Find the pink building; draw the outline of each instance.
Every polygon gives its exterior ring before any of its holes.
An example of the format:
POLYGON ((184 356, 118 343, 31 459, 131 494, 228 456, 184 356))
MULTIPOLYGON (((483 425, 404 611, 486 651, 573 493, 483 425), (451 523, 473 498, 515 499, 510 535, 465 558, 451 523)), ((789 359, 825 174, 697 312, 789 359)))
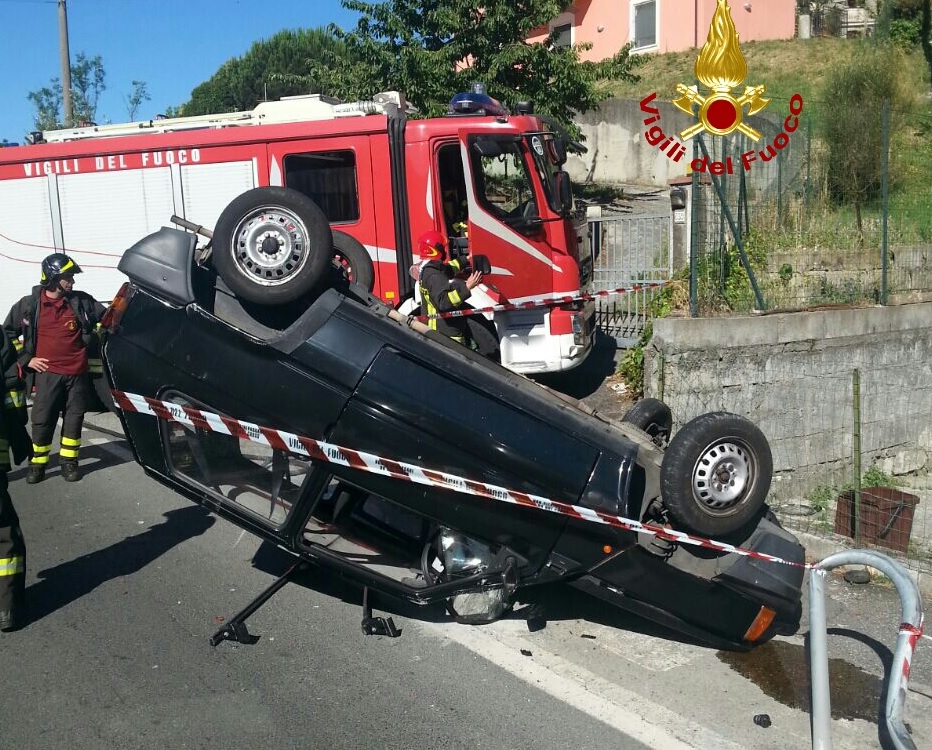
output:
MULTIPOLYGON (((717 4, 716 0, 576 0, 569 9, 527 40, 531 42, 541 42, 552 29, 560 33, 558 44, 573 44, 592 43, 592 48, 582 54, 583 59, 600 60, 610 57, 631 41, 635 53, 669 52, 701 47, 705 42, 717 4)), ((760 40, 792 39, 795 35, 796 0, 728 0, 741 43, 760 40)))

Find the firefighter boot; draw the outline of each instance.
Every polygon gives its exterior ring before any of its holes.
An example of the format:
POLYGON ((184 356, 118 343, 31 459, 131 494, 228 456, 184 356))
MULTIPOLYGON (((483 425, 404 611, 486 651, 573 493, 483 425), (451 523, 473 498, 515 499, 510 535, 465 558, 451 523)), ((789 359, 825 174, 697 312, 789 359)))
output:
POLYGON ((81 476, 78 466, 78 462, 74 460, 61 461, 61 475, 65 482, 75 482, 80 480, 81 476))
POLYGON ((26 480, 28 484, 35 484, 41 482, 45 477, 45 466, 41 464, 30 464, 26 480))
POLYGON ((22 626, 14 610, 0 610, 0 632, 7 632, 15 630, 22 626))

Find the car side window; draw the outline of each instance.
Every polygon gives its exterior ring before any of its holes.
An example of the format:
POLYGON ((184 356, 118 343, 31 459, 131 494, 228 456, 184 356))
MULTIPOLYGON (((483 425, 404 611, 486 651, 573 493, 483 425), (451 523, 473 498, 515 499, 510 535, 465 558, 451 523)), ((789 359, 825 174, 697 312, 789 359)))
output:
MULTIPOLYGON (((179 422, 160 421, 164 450, 171 471, 174 475, 198 486, 223 503, 244 511, 273 527, 279 527, 284 524, 300 494, 302 486, 312 470, 311 460, 249 439, 186 425, 179 422)), ((168 393, 164 399, 177 404, 199 408, 181 395, 168 393)))

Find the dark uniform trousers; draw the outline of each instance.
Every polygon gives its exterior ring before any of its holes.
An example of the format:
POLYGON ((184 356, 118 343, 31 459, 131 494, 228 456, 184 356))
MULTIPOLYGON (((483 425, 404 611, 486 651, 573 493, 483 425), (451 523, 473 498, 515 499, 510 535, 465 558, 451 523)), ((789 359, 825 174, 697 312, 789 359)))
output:
POLYGON ((18 517, 8 490, 9 452, 4 439, 0 439, 0 612, 15 613, 14 620, 21 620, 24 602, 26 558, 25 544, 18 517))
POLYGON ((89 374, 73 375, 63 375, 48 373, 36 373, 36 393, 31 412, 33 449, 31 463, 44 466, 48 463, 52 441, 59 414, 62 414, 60 460, 78 460, 84 416, 91 402, 91 383, 89 374))

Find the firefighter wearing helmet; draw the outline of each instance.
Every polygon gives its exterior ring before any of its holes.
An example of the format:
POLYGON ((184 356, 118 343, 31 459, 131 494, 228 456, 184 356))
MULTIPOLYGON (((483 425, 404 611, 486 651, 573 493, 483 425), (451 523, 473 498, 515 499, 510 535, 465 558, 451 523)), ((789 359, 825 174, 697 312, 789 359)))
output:
POLYGON ((466 344, 469 339, 469 333, 466 319, 462 317, 443 318, 434 316, 459 309, 471 295, 471 290, 481 282, 482 274, 467 268, 457 259, 447 261, 446 239, 439 231, 431 230, 421 235, 418 242, 418 251, 422 261, 418 281, 425 312, 428 316, 429 327, 448 336, 459 343, 466 344), (468 271, 468 276, 464 279, 459 275, 468 271))
POLYGON ((77 481, 80 477, 78 464, 84 415, 94 400, 91 377, 103 374, 99 354, 98 328, 105 307, 88 294, 74 289, 74 276, 82 271, 75 261, 64 253, 55 253, 42 260, 40 283, 12 307, 4 323, 5 333, 13 340, 22 337, 23 345, 18 357, 19 363, 34 380, 35 391, 31 412, 33 446, 27 481, 31 484, 43 481, 49 463, 54 432, 60 415, 62 420, 59 460, 62 478, 66 481, 77 481))

